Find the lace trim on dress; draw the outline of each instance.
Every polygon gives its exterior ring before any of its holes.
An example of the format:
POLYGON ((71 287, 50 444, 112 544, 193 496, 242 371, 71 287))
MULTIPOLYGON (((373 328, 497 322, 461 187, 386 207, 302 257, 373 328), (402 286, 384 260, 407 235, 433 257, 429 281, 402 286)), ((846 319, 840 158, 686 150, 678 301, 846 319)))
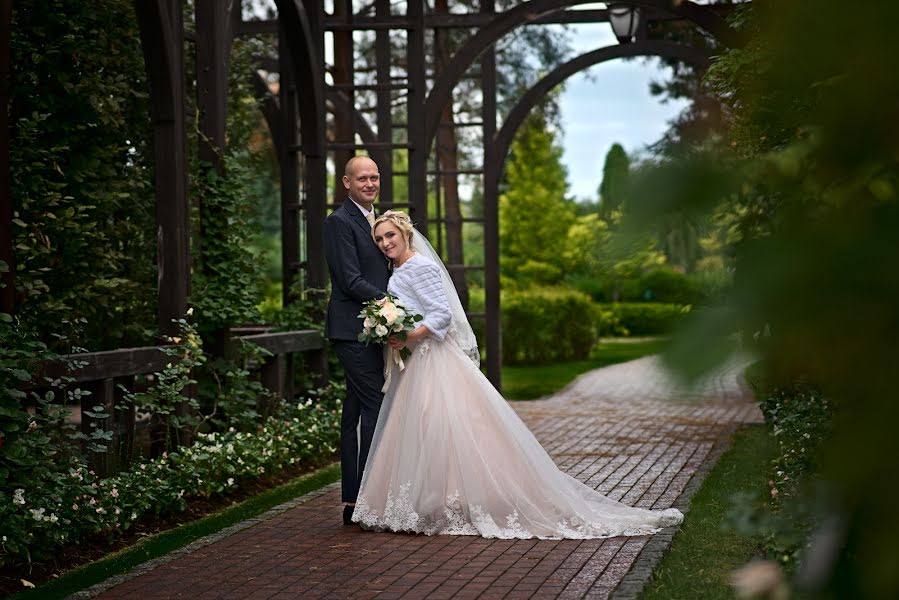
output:
POLYGON ((466 506, 458 489, 446 497, 441 517, 423 517, 415 511, 410 497, 411 481, 399 486, 398 492, 391 486, 382 515, 371 508, 363 495, 358 497, 352 519, 367 530, 450 535, 478 535, 486 538, 509 539, 589 539, 624 536, 636 536, 656 533, 665 527, 680 523, 683 517, 680 511, 672 508, 657 512, 658 522, 653 526, 634 527, 631 523, 602 523, 587 520, 578 515, 557 523, 553 532, 537 535, 525 529, 520 522, 520 515, 516 509, 502 519, 504 526, 499 525, 493 515, 489 514, 479 505, 468 506, 470 516, 466 516, 466 506))

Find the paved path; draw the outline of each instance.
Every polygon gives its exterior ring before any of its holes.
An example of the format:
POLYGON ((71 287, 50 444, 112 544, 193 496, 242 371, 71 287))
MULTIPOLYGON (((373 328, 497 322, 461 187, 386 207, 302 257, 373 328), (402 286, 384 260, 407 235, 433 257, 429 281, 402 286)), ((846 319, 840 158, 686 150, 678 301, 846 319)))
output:
MULTIPOLYGON (((492 540, 470 537, 403 535, 365 532, 340 525, 339 492, 331 486, 234 528, 216 540, 204 540, 144 568, 144 573, 119 578, 78 597, 89 597, 99 592, 101 598, 190 598, 194 599, 403 598, 636 598, 677 528, 652 536, 595 540, 492 540)), ((562 469, 611 497, 640 507, 687 509, 690 497, 738 424, 761 422, 761 414, 738 379, 745 361, 735 361, 691 391, 678 390, 660 368, 656 358, 650 357, 586 373, 560 394, 544 400, 513 404, 562 469)))

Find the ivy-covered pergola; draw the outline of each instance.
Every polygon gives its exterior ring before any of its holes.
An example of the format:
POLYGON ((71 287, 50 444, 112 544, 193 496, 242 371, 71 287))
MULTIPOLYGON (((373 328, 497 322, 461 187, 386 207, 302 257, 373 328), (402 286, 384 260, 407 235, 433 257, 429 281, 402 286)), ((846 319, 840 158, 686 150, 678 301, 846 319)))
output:
MULTIPOLYGON (((494 0, 481 0, 478 12, 454 13, 445 10, 446 2, 374 0, 364 13, 355 13, 353 0, 334 0, 332 13, 319 0, 275 0, 277 19, 244 21, 242 0, 195 0, 196 33, 187 40, 195 43, 200 137, 199 158, 222 172, 230 49, 234 37, 265 34, 277 36, 277 57, 260 57, 258 69, 251 74, 280 164, 283 289, 285 303, 290 303, 291 284, 299 279, 307 290, 325 288, 327 275, 322 249, 322 223, 329 209, 342 201, 342 186, 335 184, 335 197, 328 198, 328 177, 338 181, 343 163, 359 151, 373 156, 383 174, 380 207, 409 210, 420 231, 436 225, 437 242, 458 287, 465 287, 465 271, 484 270, 485 313, 470 317, 485 320, 487 377, 499 388, 501 357, 498 197, 503 165, 513 137, 529 112, 550 90, 574 74, 607 60, 641 56, 662 56, 704 65, 710 58, 702 48, 646 38, 649 22, 678 20, 691 23, 726 46, 739 41, 724 19, 728 6, 708 6, 685 0, 621 0, 602 8, 576 9, 588 0, 527 0, 500 12, 494 0), (526 25, 610 22, 633 28, 619 34, 620 44, 590 51, 550 71, 523 95, 509 113, 498 119, 496 42, 526 25), (480 128, 483 160, 479 168, 461 170, 441 152, 457 128, 480 128), (483 216, 463 217, 457 200, 442 194, 460 176, 480 177, 484 195, 483 216), (457 122, 452 112, 454 88, 465 77, 479 79, 481 118, 475 122, 457 122), (374 32, 374 79, 361 83, 354 70, 353 34, 356 30, 374 32), (484 227, 484 265, 465 264, 461 244, 462 223, 477 223, 484 227), (429 56, 429 38, 452 29, 473 32, 446 63, 429 56), (373 110, 357 109, 357 98, 363 93, 375 96, 373 110), (333 65, 325 64, 326 39, 333 39, 333 65), (397 42, 404 48, 405 65, 393 64, 397 42), (263 73, 279 73, 275 93, 263 73), (429 191, 438 199, 429 213, 429 191), (406 183, 406 190, 394 190, 394 182, 406 183)), ((158 325, 161 332, 171 334, 173 324, 187 309, 190 280, 188 174, 185 121, 184 46, 186 39, 181 0, 134 0, 149 84, 154 131, 156 212, 158 248, 158 325)), ((12 267, 4 275, 3 311, 13 313, 15 258, 12 247, 7 124, 0 127, 0 258, 12 267)), ((0 1, 0 72, 2 100, 6 104, 11 0, 0 1)))

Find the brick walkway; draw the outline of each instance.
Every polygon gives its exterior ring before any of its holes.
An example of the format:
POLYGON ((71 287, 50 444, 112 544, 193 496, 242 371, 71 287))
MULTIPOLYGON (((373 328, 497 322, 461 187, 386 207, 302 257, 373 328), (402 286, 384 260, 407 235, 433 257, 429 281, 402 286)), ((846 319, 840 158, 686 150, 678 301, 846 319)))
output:
MULTIPOLYGON (((632 598, 636 597, 675 532, 667 530, 652 536, 600 540, 512 541, 446 536, 433 537, 364 532, 340 525, 339 491, 333 485, 291 506, 274 510, 251 523, 238 526, 216 540, 203 540, 177 555, 163 558, 137 576, 129 575, 80 593, 76 597, 127 598, 226 598, 230 599, 365 598, 632 598)), ((611 497, 641 507, 688 509, 689 498, 738 424, 760 422, 762 416, 738 380, 744 362, 735 361, 692 391, 677 390, 652 357, 588 372, 561 393, 549 399, 513 405, 563 470, 611 497)))

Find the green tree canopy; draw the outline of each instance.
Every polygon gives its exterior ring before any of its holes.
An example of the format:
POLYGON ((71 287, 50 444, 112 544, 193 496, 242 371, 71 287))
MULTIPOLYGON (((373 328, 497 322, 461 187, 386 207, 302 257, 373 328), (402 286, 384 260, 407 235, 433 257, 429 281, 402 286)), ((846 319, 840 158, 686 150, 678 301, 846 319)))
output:
POLYGON ((575 206, 566 196, 568 191, 567 172, 561 162, 562 150, 556 141, 554 132, 548 127, 546 117, 542 112, 534 112, 524 123, 512 145, 512 158, 507 164, 507 190, 500 198, 500 227, 501 273, 510 279, 541 283, 555 283, 562 278, 561 259, 565 252, 569 229, 575 221, 575 206))

